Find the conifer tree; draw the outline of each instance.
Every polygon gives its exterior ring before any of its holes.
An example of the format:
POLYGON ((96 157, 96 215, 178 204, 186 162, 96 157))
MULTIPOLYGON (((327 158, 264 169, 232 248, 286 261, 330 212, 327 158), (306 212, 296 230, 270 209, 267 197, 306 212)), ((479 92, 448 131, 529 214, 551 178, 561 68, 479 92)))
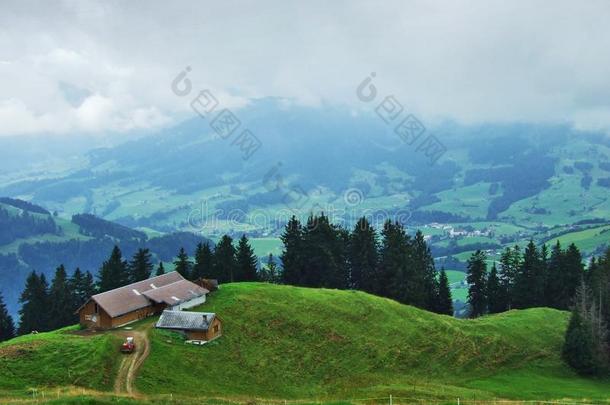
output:
POLYGON ((200 242, 197 246, 195 254, 195 263, 193 267, 193 273, 192 278, 195 280, 201 278, 211 278, 213 271, 213 252, 210 246, 209 242, 203 243, 200 242))
POLYGON ((301 285, 303 278, 303 229, 299 220, 293 215, 286 225, 283 234, 280 236, 284 246, 282 254, 280 258, 283 268, 282 277, 283 283, 293 285, 301 285))
POLYGON ((190 279, 191 275, 192 263, 190 260, 188 255, 183 247, 181 247, 174 261, 175 271, 177 271, 180 275, 186 279, 190 279))
POLYGON ((346 233, 331 224, 328 217, 322 213, 318 216, 310 215, 306 225, 303 229, 302 240, 302 254, 301 259, 304 271, 301 279, 302 285, 310 287, 340 288, 347 288, 348 276, 346 248, 347 238, 346 233))
POLYGON ((426 243, 422 232, 418 230, 410 246, 410 254, 408 255, 410 264, 406 269, 405 286, 403 287, 407 297, 403 302, 434 312, 438 294, 438 283, 436 277, 436 272, 433 258, 429 248, 426 243))
POLYGON ((281 280, 281 276, 279 273, 279 271, 273 255, 274 254, 270 253, 267 259, 266 266, 261 269, 261 273, 260 277, 261 281, 272 283, 279 283, 281 280))
POLYGON ((546 294, 545 292, 546 304, 548 307, 560 309, 568 309, 564 306, 566 303, 563 297, 564 286, 562 285, 564 277, 565 267, 564 263, 565 261, 565 256, 559 241, 551 248, 550 258, 548 262, 546 286, 546 294))
POLYGON ((469 284, 468 298, 468 302, 470 306, 470 311, 469 316, 475 318, 485 314, 487 307, 487 296, 486 292, 487 278, 487 273, 486 254, 480 250, 477 250, 468 261, 467 280, 469 284))
POLYGON ((438 294, 436 312, 441 314, 450 315, 452 316, 454 312, 453 303, 448 277, 447 276, 444 268, 442 268, 439 275, 438 290, 438 294))
POLYGON ((165 274, 165 271, 164 266, 162 261, 160 261, 157 268, 155 275, 158 276, 165 274))
POLYGON ((218 280, 222 283, 235 281, 236 265, 236 259, 235 257, 236 251, 233 245, 233 239, 227 235, 224 235, 218 243, 214 253, 214 271, 218 280))
POLYGON ((22 306, 19 311, 20 317, 18 332, 19 335, 27 334, 33 331, 47 331, 49 324, 49 313, 48 286, 44 274, 39 275, 33 271, 27 278, 25 287, 19 300, 22 306))
POLYGON ((258 277, 257 271, 258 263, 258 259, 250 245, 248 239, 244 233, 240 239, 236 251, 236 264, 235 281, 256 281, 258 277))
POLYGON ((15 336, 15 326, 12 318, 8 312, 7 308, 4 302, 2 294, 0 292, 0 342, 5 341, 11 339, 15 336))
POLYGON ((104 292, 121 287, 125 285, 129 284, 129 274, 127 262, 123 260, 121 251, 119 247, 115 245, 108 260, 103 263, 98 275, 99 292, 104 292))
POLYGON ((541 267, 541 262, 540 255, 537 248, 531 239, 524 252, 523 258, 516 281, 514 292, 514 303, 516 308, 522 309, 537 306, 539 302, 544 302, 544 296, 539 292, 544 290, 544 286, 539 285, 542 279, 539 274, 541 267))
POLYGON ((566 333, 565 340, 562 351, 562 357, 570 367, 580 374, 588 375, 595 374, 597 370, 593 348, 593 339, 591 331, 591 326, 587 320, 583 318, 579 311, 573 311, 570 320, 566 333))
MULTIPOLYGON (((589 268, 586 274, 586 281, 588 286, 592 293, 596 298, 598 306, 601 311, 601 316, 605 324, 610 327, 610 247, 605 252, 605 254, 597 259, 592 258, 589 268)), ((610 345, 610 330, 609 330, 607 343, 610 345)))
POLYGON ((391 298, 404 303, 409 302, 406 289, 406 268, 410 265, 409 258, 410 239, 406 234, 402 225, 388 220, 384 223, 384 227, 382 233, 382 240, 380 251, 379 268, 377 272, 379 281, 377 288, 377 294, 386 297, 391 298))
POLYGON ((81 305, 90 297, 98 293, 97 291, 93 276, 90 271, 86 271, 84 275, 82 286, 80 289, 82 295, 83 301, 82 299, 81 305))
POLYGON ((608 369, 608 331, 607 326, 600 315, 601 309, 595 304, 595 297, 582 281, 575 294, 575 301, 570 322, 567 329, 562 353, 564 360, 577 372, 584 375, 593 375, 605 373, 608 369))
POLYGON ((561 309, 568 309, 572 304, 578 287, 585 276, 582 256, 579 250, 573 242, 567 248, 563 256, 561 284, 563 288, 561 289, 559 307, 561 309))
POLYGON ((68 281, 68 284, 71 295, 71 306, 74 311, 79 308, 83 301, 84 295, 80 289, 83 284, 84 277, 85 277, 80 268, 76 268, 76 269, 68 281))
POLYGON ((48 310, 49 316, 49 320, 48 329, 57 329, 71 324, 74 320, 73 312, 75 311, 74 304, 74 298, 71 292, 70 286, 65 268, 62 264, 57 268, 49 290, 49 294, 48 298, 49 302, 49 306, 48 310))
POLYGON ((492 314, 502 312, 506 310, 503 300, 503 296, 499 279, 497 271, 496 264, 494 263, 491 268, 487 282, 487 287, 486 289, 488 305, 488 312, 492 314))
POLYGON ((514 306, 515 286, 521 263, 521 255, 519 246, 517 245, 512 248, 507 247, 501 255, 500 264, 500 269, 498 276, 501 288, 501 298, 503 310, 511 310, 514 306))
POLYGON ((376 272, 378 264, 378 250, 377 233, 366 218, 362 217, 357 222, 349 238, 349 259, 350 281, 350 287, 354 289, 370 292, 374 292, 374 287, 377 280, 376 272))
POLYGON ((140 281, 145 280, 149 278, 151 274, 153 269, 153 265, 151 261, 151 254, 149 249, 139 248, 133 257, 129 264, 130 280, 131 283, 140 281))

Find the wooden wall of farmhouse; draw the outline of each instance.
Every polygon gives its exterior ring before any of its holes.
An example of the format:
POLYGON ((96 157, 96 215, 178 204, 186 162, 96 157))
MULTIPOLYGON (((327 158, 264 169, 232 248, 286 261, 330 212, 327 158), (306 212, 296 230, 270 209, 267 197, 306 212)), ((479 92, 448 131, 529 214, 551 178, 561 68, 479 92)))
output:
POLYGON ((98 306, 98 312, 96 315, 95 308, 95 301, 91 300, 85 304, 79 313, 80 323, 83 327, 91 329, 108 329, 112 327, 112 319, 102 308, 98 306))
POLYGON ((159 313, 165 309, 165 305, 161 304, 153 305, 112 318, 102 308, 98 306, 99 313, 95 315, 95 303, 92 299, 83 307, 79 313, 80 323, 83 327, 91 329, 109 329, 118 327, 159 313))
POLYGON ((155 307, 151 306, 148 306, 116 317, 112 319, 112 323, 111 327, 115 328, 132 322, 146 318, 155 314, 156 312, 155 307))

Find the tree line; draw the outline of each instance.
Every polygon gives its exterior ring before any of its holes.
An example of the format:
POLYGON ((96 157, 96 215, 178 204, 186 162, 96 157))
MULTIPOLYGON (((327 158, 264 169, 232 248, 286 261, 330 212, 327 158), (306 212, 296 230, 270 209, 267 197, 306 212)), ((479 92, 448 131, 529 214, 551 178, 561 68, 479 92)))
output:
POLYGON ((607 249, 604 255, 598 259, 592 259, 587 272, 577 288, 569 324, 566 332, 562 355, 566 362, 579 373, 585 375, 607 375, 610 371, 610 249, 607 249))
POLYGON ((284 247, 281 257, 283 268, 281 279, 283 283, 300 286, 360 290, 388 298, 434 312, 453 315, 452 299, 448 279, 443 269, 437 274, 432 255, 422 233, 418 231, 413 237, 408 234, 402 224, 395 221, 386 221, 380 234, 365 217, 360 218, 351 231, 331 223, 326 215, 310 215, 304 225, 296 217, 292 217, 286 225, 281 237, 284 247))
POLYGON ((523 253, 518 245, 504 250, 498 264, 494 261, 489 272, 487 254, 479 249, 469 259, 467 265, 467 281, 469 285, 468 299, 470 317, 476 317, 486 314, 500 313, 512 309, 522 309, 536 307, 548 307, 563 310, 570 310, 577 287, 585 274, 582 255, 574 243, 564 250, 558 241, 549 252, 546 244, 539 248, 530 240, 523 253))
MULTIPOLYGON (((78 268, 69 277, 63 264, 58 267, 50 284, 45 275, 34 271, 28 275, 23 292, 20 297, 21 308, 19 312, 20 319, 17 327, 8 312, 2 296, 0 294, 0 341, 7 340, 17 335, 53 330, 73 324, 78 322, 77 309, 93 295, 147 279, 153 274, 160 275, 165 273, 164 262, 159 262, 155 271, 151 252, 144 248, 139 248, 130 260, 125 260, 119 247, 115 245, 108 258, 103 263, 98 272, 96 281, 90 272, 83 272, 78 268)), ((191 260, 184 248, 180 249, 173 264, 176 270, 184 277, 191 280, 202 278, 217 278, 221 282, 266 280, 267 281, 278 281, 278 277, 267 277, 266 274, 277 274, 277 268, 272 256, 269 264, 259 272, 257 258, 245 234, 234 247, 232 237, 224 236, 213 250, 209 243, 198 243, 195 253, 195 261, 191 260)))
POLYGON ((468 259, 467 281, 469 285, 468 299, 470 317, 502 312, 512 309, 523 309, 537 307, 549 307, 572 312, 566 333, 562 351, 562 355, 567 364, 579 373, 585 375, 606 375, 610 370, 610 249, 601 258, 593 258, 587 269, 583 264, 582 255, 575 245, 571 244, 564 250, 558 241, 549 252, 545 244, 539 249, 531 240, 522 253, 519 246, 505 249, 497 267, 495 261, 488 272, 487 258, 485 252, 477 251, 468 259))

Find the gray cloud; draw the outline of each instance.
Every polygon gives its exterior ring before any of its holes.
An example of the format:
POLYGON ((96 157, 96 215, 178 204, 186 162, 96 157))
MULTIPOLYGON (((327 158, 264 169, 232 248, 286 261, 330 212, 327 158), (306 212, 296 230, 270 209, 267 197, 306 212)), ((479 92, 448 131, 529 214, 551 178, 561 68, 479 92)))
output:
POLYGON ((421 1, 251 2, 87 2, 65 1, 60 3, 15 1, 4 4, 0 19, 0 110, 1 134, 49 132, 68 133, 97 133, 161 127, 189 115, 186 103, 168 90, 172 78, 187 65, 192 67, 191 79, 196 87, 213 89, 226 105, 239 106, 252 97, 277 96, 312 105, 345 104, 360 108, 354 93, 356 85, 373 70, 377 75, 375 84, 382 94, 394 94, 408 109, 429 121, 446 118, 466 122, 505 121, 570 122, 581 128, 610 129, 610 24, 610 3, 606 1, 421 1), (78 104, 66 91, 66 84, 84 95, 78 104))

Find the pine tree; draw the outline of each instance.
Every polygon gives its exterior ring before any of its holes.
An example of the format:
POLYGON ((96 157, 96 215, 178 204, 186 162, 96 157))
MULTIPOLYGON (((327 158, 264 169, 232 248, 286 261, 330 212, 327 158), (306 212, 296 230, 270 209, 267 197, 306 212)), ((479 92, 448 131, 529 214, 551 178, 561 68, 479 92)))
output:
POLYGON ((80 307, 84 301, 83 300, 83 294, 80 289, 83 284, 84 277, 85 277, 80 268, 77 268, 72 275, 68 281, 69 290, 71 294, 71 306, 74 311, 80 307))
POLYGON ((272 283, 279 283, 281 280, 281 276, 279 273, 279 271, 273 255, 274 254, 270 253, 267 259, 266 266, 261 269, 261 273, 260 277, 261 281, 272 283))
POLYGON ((118 246, 115 245, 108 260, 103 263, 98 275, 99 292, 104 292, 121 287, 125 285, 129 284, 129 274, 127 262, 123 260, 121 251, 118 246))
POLYGON ((349 259, 350 281, 350 287, 354 289, 370 292, 374 292, 374 287, 377 281, 377 277, 376 272, 378 264, 378 244, 376 231, 365 217, 361 217, 357 222, 349 238, 349 259))
POLYGON ((586 285, 582 281, 575 294, 575 301, 570 322, 567 329, 562 353, 564 360, 577 372, 584 375, 592 375, 605 373, 608 368, 608 331, 607 326, 601 317, 600 309, 595 303, 595 299, 586 285))
POLYGON ((495 262, 492 266, 487 282, 487 287, 486 291, 487 295, 488 312, 491 314, 498 313, 505 311, 505 306, 503 300, 503 296, 499 279, 495 262))
POLYGON ((468 300, 470 307, 469 317, 475 318, 485 314, 487 306, 486 292, 487 276, 486 254, 478 249, 468 261, 467 282, 469 283, 468 300))
POLYGON ((379 283, 375 291, 378 295, 394 299, 400 302, 406 303, 410 301, 410 297, 407 296, 406 279, 407 269, 410 264, 409 249, 410 251, 410 239, 406 234, 402 225, 396 222, 392 222, 388 220, 384 223, 384 227, 382 233, 382 240, 380 251, 379 267, 377 271, 379 283))
POLYGON ((331 278, 328 273, 336 271, 332 268, 333 264, 333 259, 331 250, 329 246, 332 232, 330 224, 324 214, 319 217, 312 214, 308 218, 307 222, 303 229, 302 246, 302 258, 303 264, 302 285, 309 287, 329 287, 328 280, 331 278))
POLYGON ((257 273, 258 259, 250 245, 247 236, 243 234, 238 243, 236 254, 236 262, 235 281, 256 281, 258 277, 257 273))
POLYGON ((503 311, 512 309, 514 307, 515 287, 517 278, 521 264, 521 255, 519 246, 515 245, 513 249, 507 247, 501 256, 500 263, 500 269, 498 276, 500 284, 501 300, 503 311))
POLYGON ((214 271, 217 279, 222 283, 231 282, 235 281, 236 265, 236 261, 235 257, 236 251, 233 245, 233 239, 227 235, 224 235, 218 243, 214 253, 214 271))
POLYGON ((572 304, 577 289, 585 275, 583 261, 581 253, 574 243, 571 243, 567 248, 563 257, 561 283, 562 287, 560 295, 561 299, 559 309, 568 309, 572 304))
POLYGON ((564 272, 565 268, 564 264, 565 260, 565 256, 559 241, 551 248, 550 257, 548 263, 545 299, 546 297, 546 305, 549 307, 559 309, 568 309, 564 305, 568 304, 563 297, 563 292, 564 288, 562 285, 564 277, 564 272))
POLYGON ((177 256, 173 263, 174 263, 175 269, 180 275, 186 279, 190 279, 191 275, 192 263, 190 260, 188 255, 183 247, 181 247, 177 256))
POLYGON ((97 291, 93 276, 90 271, 86 271, 84 276, 82 286, 80 290, 82 294, 83 302, 82 300, 81 305, 89 298, 97 293, 97 291))
POLYGON ((71 324, 74 320, 73 312, 75 311, 74 304, 74 298, 71 293, 70 287, 66 271, 63 264, 57 268, 49 290, 49 296, 48 294, 49 304, 48 312, 49 314, 49 320, 48 329, 57 329, 71 324))
POLYGON ((15 326, 12 318, 8 312, 7 308, 4 302, 2 294, 0 292, 0 342, 5 341, 11 339, 15 336, 15 326))
POLYGON ((147 249, 139 248, 133 257, 129 264, 130 282, 136 282, 148 279, 151 274, 153 269, 153 265, 151 261, 151 252, 147 249))
POLYGON ((539 284, 544 278, 540 277, 541 262, 540 255, 533 241, 531 239, 524 252, 523 259, 516 280, 514 292, 514 303, 516 308, 523 309, 538 306, 540 302, 544 302, 544 296, 539 292, 544 290, 544 286, 539 284))
POLYGON ((436 277, 436 272, 433 258, 429 248, 426 243, 422 232, 418 230, 411 244, 410 260, 410 264, 406 269, 406 284, 403 288, 406 293, 406 298, 403 302, 431 311, 435 310, 438 293, 438 285, 436 277))
POLYGON ((597 368, 593 351, 593 340, 591 332, 591 326, 586 319, 584 319, 579 311, 575 310, 572 314, 565 336, 565 340, 562 351, 562 356, 568 365, 580 374, 587 375, 591 375, 597 373, 597 368))
MULTIPOLYGON (((601 316, 604 323, 608 326, 610 326, 610 247, 605 252, 605 254, 597 259, 592 258, 589 268, 586 274, 586 282, 593 295, 597 298, 597 304, 601 311, 601 316)), ((610 331, 609 329, 608 334, 607 344, 610 345, 610 331)))
POLYGON ((303 229, 299 220, 293 215, 286 225, 283 233, 281 239, 283 243, 284 249, 280 258, 283 266, 282 279, 284 284, 295 285, 302 285, 303 275, 303 229))
POLYGON ((213 253, 211 248, 209 242, 203 243, 200 242, 197 246, 195 254, 195 263, 193 267, 193 273, 192 278, 195 280, 201 278, 211 278, 213 271, 213 253))
POLYGON ((33 271, 27 278, 25 288, 21 295, 20 300, 22 306, 19 312, 20 318, 18 333, 19 335, 27 334, 33 331, 47 331, 49 324, 49 314, 48 285, 44 273, 39 276, 33 271))
POLYGON ((440 314, 451 315, 451 317, 454 313, 453 302, 450 288, 449 281, 444 268, 442 268, 439 275, 438 290, 438 296, 437 301, 436 312, 440 314))
POLYGON ((156 274, 154 275, 159 276, 165 274, 165 271, 164 266, 162 261, 160 261, 156 271, 156 274))

